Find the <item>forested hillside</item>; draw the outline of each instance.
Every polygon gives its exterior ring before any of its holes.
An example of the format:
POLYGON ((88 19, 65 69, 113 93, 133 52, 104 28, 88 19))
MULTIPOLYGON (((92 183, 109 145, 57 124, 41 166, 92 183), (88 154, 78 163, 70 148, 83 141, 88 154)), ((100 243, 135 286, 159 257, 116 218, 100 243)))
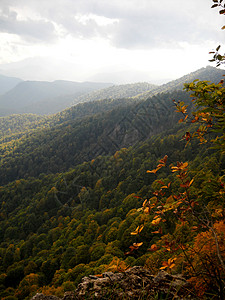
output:
POLYGON ((192 82, 192 81, 197 79, 200 80, 206 80, 217 83, 220 81, 224 73, 225 72, 221 69, 217 69, 213 67, 209 66, 207 66, 196 71, 188 74, 178 79, 171 81, 156 88, 149 92, 143 93, 142 97, 145 98, 156 94, 160 92, 167 92, 175 90, 183 90, 184 83, 188 82, 192 82))
POLYGON ((87 95, 82 96, 78 97, 74 100, 74 104, 81 102, 85 102, 98 100, 111 99, 118 99, 131 97, 135 97, 145 92, 148 92, 157 88, 157 86, 149 83, 144 82, 144 83, 127 84, 121 85, 114 85, 114 86, 103 89, 93 92, 92 92, 87 95))
POLYGON ((100 155, 110 155, 121 148, 133 146, 139 142, 145 140, 151 136, 173 127, 178 122, 178 117, 174 112, 173 99, 179 99, 188 103, 189 99, 188 94, 183 92, 175 92, 171 94, 162 94, 141 102, 128 104, 124 106, 122 100, 120 105, 114 109, 78 119, 74 119, 49 128, 40 129, 27 134, 19 139, 10 141, 2 144, 0 149, 1 161, 1 168, 0 183, 3 184, 13 180, 31 176, 37 176, 42 173, 55 173, 61 171, 65 171, 84 161, 88 161, 100 155))
MULTIPOLYGON (((157 175, 145 173, 154 168, 157 160, 167 154, 169 158, 168 165, 177 160, 190 162, 190 173, 195 179, 192 188, 197 191, 199 187, 206 187, 205 191, 209 204, 212 205, 211 198, 218 199, 217 207, 220 211, 220 199, 221 185, 218 181, 218 171, 223 172, 225 165, 224 157, 195 144, 185 146, 185 142, 180 142, 182 133, 175 135, 166 131, 166 135, 154 137, 134 149, 122 149, 110 157, 99 157, 90 162, 81 164, 71 171, 54 175, 42 175, 38 178, 21 179, 0 188, 1 210, 1 280, 2 284, 1 298, 11 295, 23 300, 38 291, 60 295, 65 291, 74 289, 83 276, 90 274, 98 274, 108 270, 116 271, 125 269, 130 266, 139 265, 147 266, 153 274, 162 266, 162 262, 174 255, 175 247, 181 238, 184 245, 198 235, 199 230, 192 231, 192 227, 187 227, 186 222, 178 221, 172 210, 164 223, 159 227, 154 214, 144 214, 140 209, 145 199, 149 199, 162 181, 166 186, 174 178, 170 176, 169 169, 164 169, 157 175), (136 233, 144 221, 144 227, 138 235, 136 233)), ((178 272, 182 266, 182 252, 178 251, 175 256, 181 261, 173 268, 174 272, 178 272)), ((176 178, 170 193, 176 191, 179 185, 176 178)))
MULTIPOLYGON (((0 189, 0 299, 17 300, 29 299, 38 292, 60 296, 66 291, 73 291, 84 276, 93 275, 99 276, 106 271, 123 271, 130 267, 137 265, 147 267, 153 275, 163 269, 172 274, 183 274, 191 285, 186 296, 190 298, 211 299, 224 299, 225 255, 224 232, 225 207, 224 108, 225 89, 218 70, 219 80, 215 79, 216 84, 198 81, 186 85, 186 91, 177 91, 163 92, 143 100, 142 97, 108 99, 79 104, 54 116, 42 117, 30 114, 26 115, 14 115, 0 119, 1 132, 0 157, 1 176, 0 189)), ((167 295, 156 294, 155 297, 166 299, 167 295)))
MULTIPOLYGON (((100 155, 105 155, 112 154, 121 148, 132 146, 141 141, 145 140, 151 136, 173 127, 178 121, 178 117, 174 112, 173 98, 181 101, 190 102, 188 94, 184 92, 158 93, 153 97, 149 97, 143 100, 143 94, 139 92, 153 87, 147 84, 133 84, 128 85, 109 88, 100 92, 95 92, 92 101, 79 104, 54 116, 42 118, 33 116, 33 119, 30 123, 29 118, 26 114, 22 122, 23 116, 12 116, 8 118, 0 118, 0 126, 2 134, 0 148, 0 165, 2 171, 0 175, 0 184, 4 184, 13 180, 31 176, 36 176, 42 173, 55 173, 61 171, 65 171, 84 161, 88 161, 100 155), (96 95, 105 97, 111 90, 116 99, 107 99, 99 101, 93 101, 96 95), (120 95, 131 96, 133 92, 135 97, 125 98, 116 98, 120 95), (8 124, 10 128, 2 127, 1 124, 8 124)), ((211 67, 207 67, 199 70, 174 82, 173 86, 179 90, 181 83, 185 83, 187 79, 196 76, 210 78, 219 83, 222 71, 211 67)), ((164 85, 163 90, 171 89, 170 83, 166 89, 164 85)))

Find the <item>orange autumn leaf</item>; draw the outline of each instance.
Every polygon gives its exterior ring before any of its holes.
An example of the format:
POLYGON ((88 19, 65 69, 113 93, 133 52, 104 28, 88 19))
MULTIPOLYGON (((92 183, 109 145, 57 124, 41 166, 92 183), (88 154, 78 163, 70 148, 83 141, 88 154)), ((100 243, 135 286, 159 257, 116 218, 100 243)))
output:
POLYGON ((147 250, 149 251, 153 251, 151 252, 156 251, 159 249, 157 245, 155 244, 151 245, 151 247, 147 250))
POLYGON ((154 173, 154 174, 160 169, 162 168, 160 167, 164 167, 166 164, 168 156, 166 155, 165 154, 164 158, 159 160, 159 165, 158 163, 157 168, 150 171, 151 170, 147 170, 147 173, 154 173))
POLYGON ((151 221, 152 225, 154 225, 154 226, 159 224, 160 223, 162 219, 159 217, 155 218, 152 222, 151 221))
POLYGON ((144 226, 145 225, 141 225, 137 227, 134 232, 131 232, 131 235, 137 235, 138 234, 143 230, 144 226))
POLYGON ((146 198, 142 205, 144 207, 146 204, 147 203, 147 199, 146 198))
POLYGON ((165 183, 161 180, 158 180, 156 181, 162 185, 165 185, 165 183))
POLYGON ((176 263, 174 263, 177 258, 169 258, 168 261, 166 261, 162 262, 163 267, 159 268, 162 269, 170 268, 168 269, 170 269, 174 268, 175 264, 176 263))
POLYGON ((139 242, 141 243, 133 243, 133 246, 136 248, 138 248, 143 245, 143 242, 139 242))
POLYGON ((189 183, 189 187, 190 187, 194 180, 193 178, 189 183))
POLYGON ((146 207, 144 210, 144 213, 149 214, 151 210, 150 207, 146 207))
POLYGON ((104 276, 101 274, 96 274, 93 276, 99 277, 97 278, 102 278, 104 276))
POLYGON ((160 233, 158 234, 162 234, 162 228, 160 227, 157 231, 153 231, 152 233, 156 234, 160 233))
POLYGON ((150 171, 151 170, 147 170, 147 173, 152 173, 156 174, 156 172, 161 168, 157 168, 152 170, 150 171))

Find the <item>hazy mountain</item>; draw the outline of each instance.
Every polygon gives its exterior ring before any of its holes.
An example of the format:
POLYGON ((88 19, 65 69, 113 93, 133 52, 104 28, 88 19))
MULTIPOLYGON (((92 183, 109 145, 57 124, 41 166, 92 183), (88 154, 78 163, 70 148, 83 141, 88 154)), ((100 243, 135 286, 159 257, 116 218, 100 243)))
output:
POLYGON ((119 66, 116 66, 115 70, 111 70, 109 73, 109 70, 105 70, 105 72, 95 74, 92 76, 88 77, 88 80, 93 81, 98 81, 102 82, 103 81, 112 82, 119 85, 124 84, 140 82, 147 82, 145 81, 152 82, 158 84, 159 82, 160 81, 160 83, 164 83, 168 81, 169 80, 163 79, 159 80, 158 78, 155 78, 154 73, 152 73, 150 69, 148 72, 144 72, 138 71, 134 69, 130 69, 128 68, 124 70, 119 70, 119 66))
POLYGON ((47 114, 59 112, 67 107, 72 103, 74 98, 76 97, 94 90, 101 89, 112 85, 108 83, 104 83, 82 82, 84 83, 65 81, 59 80, 54 82, 34 81, 25 81, 18 84, 12 89, 0 97, 0 116, 3 116, 7 114, 20 113, 30 113, 47 114))
POLYGON ((190 82, 197 78, 201 80, 207 80, 215 82, 219 82, 223 74, 223 70, 207 66, 180 78, 159 86, 148 83, 138 83, 112 86, 112 84, 106 83, 83 82, 83 83, 59 80, 53 82, 39 81, 26 81, 20 82, 13 88, 11 90, 0 96, 0 116, 11 115, 9 114, 17 113, 54 114, 68 108, 77 103, 105 99, 118 99, 135 97, 139 99, 147 99, 147 98, 162 92, 167 92, 175 90, 182 90, 184 82, 190 82))
POLYGON ((95 81, 93 80, 87 80, 85 75, 86 71, 83 68, 82 64, 74 63, 61 59, 55 59, 51 57, 31 57, 33 58, 28 58, 20 61, 3 64, 0 64, 0 73, 7 76, 19 77, 25 80, 40 81, 44 80, 45 81, 52 81, 60 79, 71 81, 95 81))
POLYGON ((192 82, 192 81, 196 79, 201 80, 205 80, 210 81, 215 83, 219 83, 221 79, 222 79, 224 74, 224 70, 209 66, 207 66, 207 67, 199 69, 186 75, 162 85, 159 86, 149 92, 144 92, 142 95, 143 99, 144 99, 162 92, 167 92, 175 90, 182 90, 184 87, 184 83, 192 82))
POLYGON ((103 82, 111 82, 115 84, 124 84, 145 81, 152 82, 158 84, 167 82, 166 78, 162 78, 153 73, 151 69, 143 72, 132 67, 132 65, 122 65, 118 63, 112 66, 96 67, 90 70, 89 66, 88 71, 84 64, 77 62, 72 62, 65 59, 55 59, 52 57, 32 57, 20 61, 4 64, 0 64, 0 73, 7 76, 12 76, 21 78, 25 80, 40 81, 53 81, 57 79, 60 79, 72 81, 80 81, 103 82))
POLYGON ((14 77, 10 77, 2 75, 0 75, 0 95, 3 95, 4 94, 15 87, 18 83, 22 82, 22 80, 18 78, 14 77))

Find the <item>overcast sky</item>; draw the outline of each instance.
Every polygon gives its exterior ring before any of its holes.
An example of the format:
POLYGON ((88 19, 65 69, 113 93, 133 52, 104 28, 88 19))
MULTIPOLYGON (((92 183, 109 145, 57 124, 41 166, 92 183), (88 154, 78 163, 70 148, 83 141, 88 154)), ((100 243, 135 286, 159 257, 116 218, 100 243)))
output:
POLYGON ((220 16, 217 9, 211 9, 212 0, 77 0, 0 0, 0 72, 6 70, 12 75, 20 76, 24 79, 43 80, 65 79, 79 81, 87 80, 116 81, 149 81, 173 79, 207 65, 210 58, 208 52, 225 41, 225 32, 220 29, 225 23, 225 16, 220 16), (24 63, 14 63, 24 60, 24 63))

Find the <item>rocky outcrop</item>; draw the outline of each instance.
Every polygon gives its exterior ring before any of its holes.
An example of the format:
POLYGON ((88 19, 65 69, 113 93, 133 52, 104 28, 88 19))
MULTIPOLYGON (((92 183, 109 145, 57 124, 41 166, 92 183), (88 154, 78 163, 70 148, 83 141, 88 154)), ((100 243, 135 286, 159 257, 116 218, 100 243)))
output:
POLYGON ((32 296, 32 300, 61 300, 61 299, 55 296, 47 296, 41 293, 37 293, 33 298, 32 296))
POLYGON ((148 270, 141 267, 133 267, 122 273, 115 273, 109 272, 103 273, 101 278, 91 275, 82 279, 82 281, 74 292, 67 292, 62 299, 52 296, 45 296, 42 294, 38 294, 30 300, 58 300, 91 299, 133 299, 157 299, 176 299, 194 299, 195 297, 190 294, 190 284, 180 275, 172 275, 162 270, 154 277, 148 270))

